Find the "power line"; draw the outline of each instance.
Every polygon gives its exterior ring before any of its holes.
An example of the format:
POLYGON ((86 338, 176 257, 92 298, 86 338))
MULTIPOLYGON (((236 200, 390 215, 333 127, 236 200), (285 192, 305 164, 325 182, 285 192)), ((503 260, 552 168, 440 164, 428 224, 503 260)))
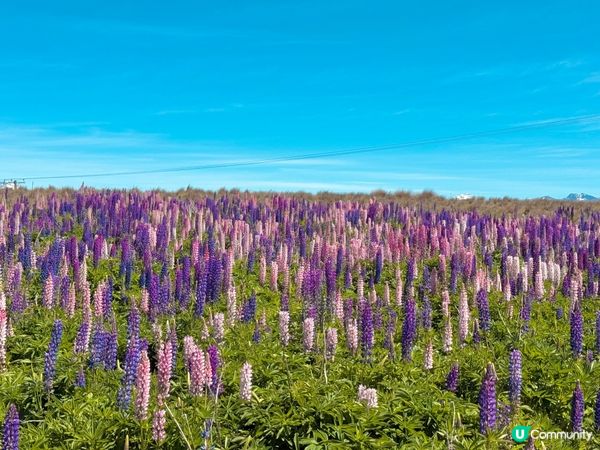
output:
POLYGON ((117 172, 103 172, 97 173, 26 177, 22 177, 21 180, 46 180, 101 177, 134 175, 181 172, 260 165, 281 162, 321 158, 373 152, 417 146, 446 143, 475 138, 495 135, 531 129, 563 125, 595 119, 600 119, 600 114, 595 114, 561 119, 549 120, 497 129, 436 138, 425 139, 402 143, 363 147, 349 149, 335 150, 269 158, 256 160, 236 161, 190 166, 185 166, 157 169, 123 171, 117 172))

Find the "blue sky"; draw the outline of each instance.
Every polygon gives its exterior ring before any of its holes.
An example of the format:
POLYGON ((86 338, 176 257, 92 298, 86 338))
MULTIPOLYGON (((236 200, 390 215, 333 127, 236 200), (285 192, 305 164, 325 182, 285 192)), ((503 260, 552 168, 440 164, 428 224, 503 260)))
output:
MULTIPOLYGON (((179 167, 390 144, 480 131, 600 112, 600 3, 592 1, 416 2, 318 2, 280 1, 222 2, 19 2, 3 5, 0 17, 0 178, 47 176, 179 167)), ((176 189, 190 185, 207 189, 228 188, 313 191, 433 190, 447 197, 466 192, 486 196, 533 197, 543 195, 562 197, 572 191, 600 195, 600 120, 587 120, 580 123, 449 143, 248 167, 159 174, 52 180, 52 184, 176 189)), ((50 180, 36 180, 35 186, 50 184, 50 180)))

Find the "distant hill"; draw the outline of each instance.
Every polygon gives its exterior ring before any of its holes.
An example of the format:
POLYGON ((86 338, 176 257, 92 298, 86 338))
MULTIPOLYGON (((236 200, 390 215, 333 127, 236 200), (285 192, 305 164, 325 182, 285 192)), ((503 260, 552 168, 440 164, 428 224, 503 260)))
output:
POLYGON ((600 199, 589 194, 583 193, 570 193, 566 198, 565 196, 565 200, 576 201, 596 201, 600 199))

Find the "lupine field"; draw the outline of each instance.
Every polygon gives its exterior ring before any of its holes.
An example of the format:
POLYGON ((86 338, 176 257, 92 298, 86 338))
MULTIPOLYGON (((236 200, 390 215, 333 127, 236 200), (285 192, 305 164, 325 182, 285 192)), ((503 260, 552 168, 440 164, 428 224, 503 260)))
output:
POLYGON ((557 441, 514 443, 510 431, 517 423, 548 431, 596 431, 600 426, 600 301, 600 211, 551 202, 541 212, 509 207, 499 211, 479 210, 464 203, 405 202, 391 198, 186 191, 175 193, 81 189, 18 191, 3 194, 0 204, 0 403, 3 449, 222 449, 245 448, 293 449, 404 448, 411 449, 600 448, 600 431, 589 442, 557 441))

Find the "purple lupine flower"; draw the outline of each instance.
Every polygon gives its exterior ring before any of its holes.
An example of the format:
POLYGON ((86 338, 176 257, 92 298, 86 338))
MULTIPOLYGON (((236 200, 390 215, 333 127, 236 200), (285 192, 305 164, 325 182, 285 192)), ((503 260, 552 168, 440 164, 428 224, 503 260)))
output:
POLYGON ((517 349, 513 349, 510 354, 509 361, 509 398, 514 408, 517 407, 520 402, 522 383, 522 353, 517 349))
POLYGON ((370 357, 374 342, 374 334, 373 319, 371 307, 368 301, 362 301, 361 316, 361 346, 364 359, 368 360, 370 357))
POLYGON ((473 324, 473 342, 477 344, 481 341, 481 337, 479 323, 478 319, 474 319, 473 324))
POLYGON ((489 331, 491 325, 490 322, 490 317, 489 302, 488 298, 487 293, 484 289, 480 289, 477 294, 476 302, 479 313, 479 325, 483 331, 489 331))
POLYGON ((222 389, 221 383, 219 379, 219 371, 221 363, 218 347, 214 344, 209 346, 207 350, 209 358, 211 370, 211 374, 210 387, 213 394, 217 396, 221 393, 222 389))
POLYGON ((574 308, 571 312, 570 317, 570 339, 571 349, 574 357, 578 357, 582 353, 583 347, 583 317, 580 305, 577 303, 574 308))
POLYGON ((5 416, 3 429, 2 444, 2 450, 19 450, 19 432, 20 420, 18 410, 14 404, 10 404, 5 416))
POLYGON ((594 421, 596 430, 600 430, 600 390, 599 390, 596 395, 595 406, 595 410, 594 421))
POLYGON ((493 364, 492 363, 488 363, 481 386, 479 396, 480 418, 480 431, 483 435, 496 427, 497 406, 496 399, 496 376, 493 364))
POLYGON ((75 386, 80 388, 84 388, 86 385, 86 377, 84 368, 80 368, 77 373, 75 380, 75 386))
POLYGON ((254 292, 250 297, 244 304, 242 310, 242 322, 247 323, 254 320, 256 312, 256 295, 254 292))
POLYGON ((54 323, 51 335, 51 337, 47 352, 45 354, 44 381, 45 388, 47 392, 51 392, 53 387, 53 383, 56 370, 56 365, 60 343, 62 339, 63 325, 61 320, 57 319, 54 323))
POLYGON ((596 331, 595 329, 596 335, 596 353, 600 355, 600 311, 597 311, 596 316, 596 321, 595 325, 596 331))
POLYGON ((131 397, 131 393, 135 382, 140 355, 137 337, 129 341, 126 352, 124 364, 124 373, 122 379, 121 387, 119 388, 117 396, 117 403, 121 409, 126 410, 129 408, 131 397))
POLYGON ((579 381, 578 380, 572 396, 571 403, 571 427, 572 431, 577 432, 583 431, 584 402, 584 397, 582 389, 579 381))
POLYGON ((458 362, 454 362, 451 367, 450 371, 448 373, 445 386, 447 390, 453 393, 456 393, 458 389, 459 379, 459 366, 458 362))
POLYGON ((401 342, 402 346, 402 355, 403 359, 409 361, 411 358, 412 349, 416 335, 416 318, 415 303, 414 299, 410 298, 405 303, 405 316, 402 331, 402 338, 401 342))
POLYGON ((559 306, 556 310, 556 318, 559 320, 563 318, 564 314, 563 308, 559 306))

